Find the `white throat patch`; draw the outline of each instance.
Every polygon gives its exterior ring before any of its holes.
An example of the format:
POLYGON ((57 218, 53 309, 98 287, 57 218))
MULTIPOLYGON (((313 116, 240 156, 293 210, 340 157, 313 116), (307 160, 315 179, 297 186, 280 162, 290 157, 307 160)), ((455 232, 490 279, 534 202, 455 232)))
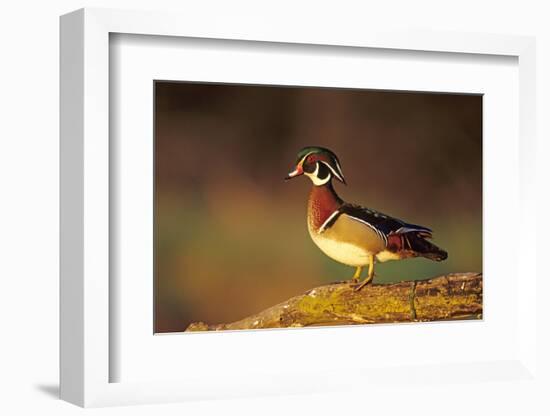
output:
POLYGON ((331 177, 331 173, 328 174, 326 178, 322 179, 318 178, 317 176, 319 169, 319 162, 316 162, 316 168, 314 172, 310 173, 304 172, 305 175, 308 176, 315 186, 320 186, 324 185, 330 181, 331 177))

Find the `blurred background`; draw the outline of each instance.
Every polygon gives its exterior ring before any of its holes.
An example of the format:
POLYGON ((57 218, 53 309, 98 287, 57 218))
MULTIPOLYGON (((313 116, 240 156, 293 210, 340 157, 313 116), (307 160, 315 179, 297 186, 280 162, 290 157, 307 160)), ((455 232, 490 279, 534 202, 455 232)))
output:
POLYGON ((348 186, 336 182, 335 189, 344 200, 360 204, 434 230, 434 242, 449 252, 449 259, 440 263, 419 259, 388 262, 377 266, 377 283, 426 278, 449 272, 482 272, 482 96, 467 95, 311 88, 155 82, 156 245, 155 308, 155 332, 183 331, 192 322, 222 323, 237 320, 322 284, 351 278, 354 269, 335 262, 323 254, 309 238, 306 223, 306 203, 311 183, 305 176, 284 182, 283 177, 293 169, 298 149, 308 145, 318 145, 330 148, 338 155, 348 186))

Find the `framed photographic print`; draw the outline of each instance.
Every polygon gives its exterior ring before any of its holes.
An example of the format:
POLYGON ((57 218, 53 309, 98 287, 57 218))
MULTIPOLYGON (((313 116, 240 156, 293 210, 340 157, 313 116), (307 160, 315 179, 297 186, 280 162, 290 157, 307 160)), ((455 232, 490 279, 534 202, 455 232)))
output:
POLYGON ((314 29, 305 36, 296 26, 283 29, 243 18, 237 35, 232 24, 206 24, 187 15, 86 9, 61 17, 61 247, 61 397, 81 407, 352 390, 365 385, 381 399, 389 386, 405 395, 438 384, 443 402, 451 392, 442 387, 454 382, 496 398, 502 394, 502 381, 511 389, 541 387, 535 374, 536 324, 536 270, 528 258, 535 236, 534 217, 521 214, 530 211, 533 130, 530 118, 534 111, 534 40, 525 37, 470 34, 387 33, 372 29, 354 33, 314 29), (514 239, 514 254, 502 259, 514 239), (501 227, 512 217, 518 227, 501 227))
POLYGON ((404 322, 446 319, 481 319, 482 308, 482 95, 473 94, 446 94, 287 86, 174 82, 154 81, 155 157, 155 333, 180 332, 185 330, 282 328, 346 324, 404 322), (432 229, 341 199, 341 194, 406 215, 435 228, 444 250, 432 241, 432 229), (287 180, 300 178, 301 185, 283 181, 285 167, 289 166, 287 180), (375 264, 380 272, 374 280, 375 264), (309 238, 325 256, 316 251, 309 238))

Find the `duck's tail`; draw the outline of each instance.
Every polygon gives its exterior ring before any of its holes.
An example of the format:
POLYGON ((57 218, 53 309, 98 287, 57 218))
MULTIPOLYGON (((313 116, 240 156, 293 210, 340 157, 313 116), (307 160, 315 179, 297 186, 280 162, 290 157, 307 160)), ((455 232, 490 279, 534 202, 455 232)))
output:
POLYGON ((388 238, 388 249, 393 252, 398 253, 404 258, 411 257, 424 257, 434 261, 442 261, 448 258, 448 253, 429 241, 428 239, 432 238, 431 230, 426 229, 406 229, 401 232, 391 234, 388 238))

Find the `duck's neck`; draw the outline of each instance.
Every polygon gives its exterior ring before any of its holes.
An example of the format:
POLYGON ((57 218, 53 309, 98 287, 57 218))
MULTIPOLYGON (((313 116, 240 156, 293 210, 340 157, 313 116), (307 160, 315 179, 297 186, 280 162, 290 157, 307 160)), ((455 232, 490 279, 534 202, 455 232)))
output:
POLYGON ((313 186, 310 193, 308 201, 308 226, 314 230, 318 230, 333 213, 344 203, 336 193, 332 185, 332 181, 329 181, 327 184, 318 186, 313 186))

